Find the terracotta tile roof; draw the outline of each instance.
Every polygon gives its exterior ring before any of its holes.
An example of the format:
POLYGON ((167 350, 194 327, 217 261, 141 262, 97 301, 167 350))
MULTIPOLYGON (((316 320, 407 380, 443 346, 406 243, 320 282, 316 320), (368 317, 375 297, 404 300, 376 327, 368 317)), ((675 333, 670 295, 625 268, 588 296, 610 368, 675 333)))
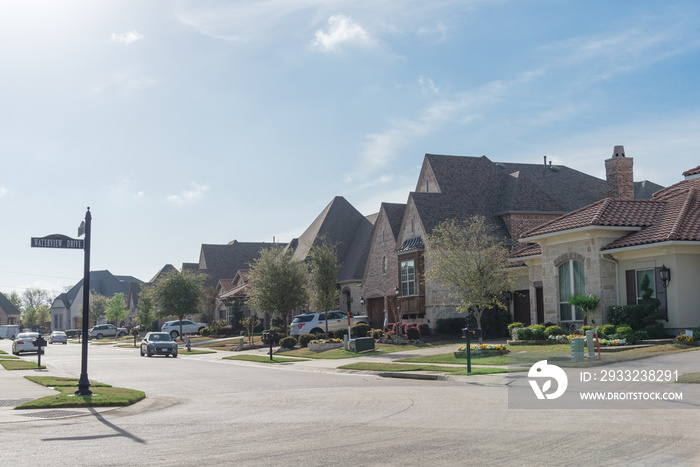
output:
MULTIPOLYGON (((658 192, 649 201, 604 199, 548 222, 523 234, 523 239, 592 226, 607 226, 640 229, 624 236, 605 246, 603 250, 670 241, 700 241, 700 178, 682 181, 658 192)), ((514 253, 522 257, 524 249, 514 253)))
POLYGON ((700 174, 700 166, 695 167, 684 172, 683 173, 682 175, 686 177, 689 176, 696 175, 700 174))
POLYGON ((541 255, 542 251, 541 250, 541 246, 538 244, 530 244, 514 252, 509 256, 512 258, 521 258, 530 256, 534 256, 541 255))

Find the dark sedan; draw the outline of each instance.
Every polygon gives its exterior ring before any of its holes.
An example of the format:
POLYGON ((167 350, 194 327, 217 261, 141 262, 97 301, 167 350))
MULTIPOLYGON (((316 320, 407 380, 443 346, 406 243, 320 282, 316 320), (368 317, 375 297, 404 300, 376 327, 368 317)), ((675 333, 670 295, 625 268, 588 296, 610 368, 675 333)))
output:
POLYGON ((154 355, 160 355, 171 356, 176 358, 178 354, 178 347, 171 337, 169 333, 165 332, 148 332, 141 343, 140 350, 140 355, 151 357, 154 355))

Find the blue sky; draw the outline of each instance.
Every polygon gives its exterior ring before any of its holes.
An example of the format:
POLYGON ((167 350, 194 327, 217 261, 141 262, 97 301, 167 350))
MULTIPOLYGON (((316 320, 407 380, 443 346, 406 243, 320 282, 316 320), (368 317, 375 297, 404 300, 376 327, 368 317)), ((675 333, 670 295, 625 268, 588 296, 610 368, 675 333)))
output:
POLYGON ((605 160, 620 143, 635 162, 635 178, 667 185, 680 181, 682 172, 699 164, 700 117, 699 98, 700 6, 694 1, 386 1, 270 0, 248 1, 0 1, 0 212, 3 226, 0 247, 0 292, 39 287, 59 292, 83 277, 83 257, 80 251, 29 248, 30 237, 61 233, 74 237, 88 205, 93 215, 92 268, 149 280, 165 263, 197 262, 201 243, 286 240, 299 236, 335 195, 343 195, 365 215, 378 211, 381 202, 404 202, 415 185, 424 153, 490 157, 494 161, 542 163, 544 155, 549 160, 603 178, 605 160))

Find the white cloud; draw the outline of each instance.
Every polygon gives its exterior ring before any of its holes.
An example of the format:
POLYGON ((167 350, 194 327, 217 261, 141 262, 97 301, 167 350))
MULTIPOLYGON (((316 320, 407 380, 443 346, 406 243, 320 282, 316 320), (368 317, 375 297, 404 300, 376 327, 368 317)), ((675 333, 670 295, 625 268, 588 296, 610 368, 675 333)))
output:
POLYGON ((423 76, 419 76, 418 82, 425 93, 426 92, 427 92, 435 94, 439 94, 440 92, 439 88, 437 87, 431 78, 423 78, 423 76))
POLYGON ((131 196, 133 197, 131 198, 136 199, 142 199, 145 197, 145 193, 143 191, 139 191, 131 196))
POLYGON ((0 198, 4 197, 8 192, 9 194, 9 189, 1 185, 0 186, 0 198))
POLYGON ((133 43, 144 39, 143 35, 134 30, 135 31, 130 31, 119 34, 113 32, 111 36, 111 41, 115 43, 126 45, 130 45, 133 43))
POLYGON ((315 35, 315 39, 311 45, 325 52, 333 52, 340 49, 344 45, 350 44, 351 45, 355 44, 363 46, 372 46, 373 40, 365 30, 348 16, 342 15, 334 15, 329 18, 327 32, 320 30, 316 31, 315 35))
POLYGON ((437 37, 438 42, 442 42, 446 39, 447 27, 440 21, 438 21, 435 27, 420 27, 417 32, 417 36, 430 37, 437 37))
POLYGON ((172 202, 178 204, 190 204, 201 200, 209 189, 208 185, 199 185, 194 182, 191 183, 192 189, 190 190, 184 190, 178 195, 172 195, 167 198, 167 201, 172 202))

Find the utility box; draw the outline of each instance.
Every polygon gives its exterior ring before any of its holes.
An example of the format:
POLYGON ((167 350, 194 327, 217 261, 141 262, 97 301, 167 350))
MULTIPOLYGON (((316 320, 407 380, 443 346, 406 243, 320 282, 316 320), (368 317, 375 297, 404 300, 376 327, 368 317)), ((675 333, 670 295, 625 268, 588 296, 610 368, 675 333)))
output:
POLYGON ((590 359, 594 359, 595 357, 595 352, 594 335, 595 331, 591 330, 587 330, 586 333, 586 343, 588 351, 588 355, 590 359))
POLYGON ((375 349, 375 342, 374 338, 370 337, 364 337, 360 338, 356 338, 351 340, 351 349, 357 353, 369 350, 375 349))
POLYGON ((585 338, 572 338, 571 341, 571 362, 578 363, 584 361, 584 356, 585 338))

